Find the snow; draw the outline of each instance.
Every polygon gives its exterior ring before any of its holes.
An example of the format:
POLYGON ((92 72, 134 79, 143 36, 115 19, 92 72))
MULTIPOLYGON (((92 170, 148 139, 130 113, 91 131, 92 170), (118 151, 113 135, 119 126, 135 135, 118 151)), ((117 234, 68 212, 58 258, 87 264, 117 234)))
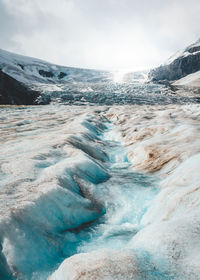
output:
POLYGON ((63 84, 70 83, 82 82, 86 82, 93 79, 108 79, 111 75, 109 72, 93 70, 76 68, 57 65, 38 59, 24 56, 16 54, 0 49, 0 67, 2 71, 6 73, 21 82, 27 84, 32 87, 36 89, 40 89, 41 85, 43 91, 61 91, 63 84), (40 75, 39 71, 43 71, 50 72, 54 77, 46 77, 40 75), (59 80, 59 75, 61 72, 67 75, 59 80))
MULTIPOLYGON (((55 75, 65 68, 38 60, 14 55, 1 51, 0 62, 4 70, 28 83, 34 84, 59 98, 62 91, 69 90, 75 98, 81 91, 86 101, 90 93, 92 97, 97 94, 110 100, 118 98, 129 103, 130 94, 135 105, 107 106, 103 102, 101 106, 67 106, 57 103, 46 106, 0 106, 1 137, 0 142, 0 182, 1 186, 0 205, 0 238, 1 242, 0 263, 0 272, 3 279, 39 280, 48 278, 52 280, 75 279, 143 279, 153 280, 160 279, 200 279, 199 262, 200 243, 199 220, 199 183, 200 145, 199 104, 191 104, 191 100, 164 93, 164 86, 143 83, 144 77, 137 84, 129 80, 103 81, 107 74, 102 74, 89 70, 67 68, 71 74, 60 83, 53 78, 48 79, 38 76, 38 69, 52 70, 55 75), (20 72, 18 61, 25 65, 25 73, 20 72), (101 79, 95 82, 100 75, 101 79)), ((78 103, 78 98, 72 101, 78 103)))
MULTIPOLYGON (((113 107, 107 114, 108 118, 113 120, 122 133, 122 140, 129 151, 127 154, 129 159, 133 164, 132 168, 148 172, 153 172, 163 178, 160 183, 161 190, 155 198, 148 209, 144 214, 141 221, 142 229, 138 231, 128 243, 127 248, 132 249, 136 256, 138 262, 141 262, 141 267, 145 268, 149 271, 153 265, 162 277, 160 278, 154 275, 153 278, 147 277, 147 279, 171 279, 170 277, 177 279, 200 279, 199 262, 199 248, 200 244, 199 233, 199 210, 200 205, 199 196, 199 183, 200 178, 199 167, 200 162, 199 123, 199 105, 189 105, 185 106, 169 106, 165 108, 159 107, 137 108, 137 111, 132 108, 120 109, 117 113, 113 107), (148 261, 147 255, 152 256, 148 261), (155 156, 157 152, 159 157, 155 156)), ((140 279, 146 279, 144 276, 140 279)))
MULTIPOLYGON (((77 228, 84 224, 94 220, 104 212, 103 208, 92 199, 92 194, 87 198, 87 184, 94 187, 101 182, 108 180, 109 176, 102 165, 80 149, 70 144, 70 136, 75 133, 84 141, 96 142, 96 133, 88 131, 85 125, 90 119, 84 109, 67 109, 58 106, 56 111, 48 107, 19 107, 14 110, 5 107, 1 108, 1 115, 3 115, 1 147, 1 205, 0 209, 1 215, 1 229, 0 234, 2 242, 2 250, 9 268, 16 277, 28 277, 43 264, 42 269, 47 270, 57 262, 65 252, 61 245, 65 239, 67 255, 73 248, 76 238, 73 233, 69 234, 68 229, 77 228), (85 196, 83 196, 78 184, 79 180, 85 182, 85 196)), ((97 132, 101 129, 95 128, 97 132)))
POLYGON ((118 250, 110 250, 102 250, 91 252, 90 254, 86 253, 79 254, 72 257, 63 262, 59 268, 48 280, 58 280, 62 279, 71 280, 76 280, 80 279, 83 280, 92 279, 101 280, 99 279, 132 280, 137 278, 139 273, 134 258, 133 254, 130 252, 126 252, 118 250))
POLYGON ((200 45, 200 40, 199 38, 196 42, 188 46, 184 49, 177 52, 168 59, 164 64, 165 65, 171 64, 173 61, 180 57, 185 57, 189 55, 194 55, 198 53, 199 52, 200 52, 200 51, 198 51, 192 53, 188 52, 188 50, 194 47, 199 47, 200 45))
POLYGON ((173 83, 173 85, 179 86, 179 85, 183 86, 196 87, 200 87, 200 71, 197 71, 197 72, 187 75, 187 76, 180 79, 173 83))
MULTIPOLYGON (((152 178, 133 172, 127 159, 126 150, 120 145, 120 135, 104 116, 108 108, 100 107, 66 107, 62 105, 51 105, 47 106, 27 107, 1 107, 1 125, 2 129, 1 142, 1 206, 0 235, 2 242, 2 257, 6 261, 2 269, 5 275, 7 266, 10 274, 17 279, 44 279, 52 272, 63 259, 75 254, 100 249, 104 246, 111 249, 121 250, 128 241, 140 228, 141 218, 157 192, 156 184, 152 178), (103 218, 104 222, 95 224, 95 220, 103 218), (93 221, 95 225, 90 225, 93 221), (122 181, 127 178, 126 182, 122 181)), ((123 258, 130 258, 126 253, 123 258)), ((122 271, 124 276, 126 265, 122 271)))
MULTIPOLYGON (((107 205, 104 224, 94 227, 95 232, 91 236, 90 240, 84 241, 78 248, 78 254, 66 259, 52 275, 49 280, 72 279, 182 279, 200 279, 199 262, 200 237, 199 226, 199 211, 200 203, 198 194, 199 190, 198 182, 200 178, 199 167, 200 160, 199 139, 199 105, 191 105, 177 106, 173 105, 167 106, 144 106, 140 108, 136 106, 111 108, 105 113, 106 117, 116 125, 109 125, 109 130, 104 135, 105 141, 121 141, 126 147, 127 158, 119 155, 125 151, 118 146, 111 153, 112 171, 120 167, 123 172, 123 165, 127 169, 132 168, 134 176, 129 173, 133 185, 127 193, 128 180, 126 179, 126 188, 121 181, 119 190, 114 181, 115 191, 110 193, 115 207, 109 208, 109 200, 105 201, 107 196, 104 186, 103 198, 107 205), (153 176, 151 181, 150 177, 143 177, 143 189, 141 184, 143 173, 135 173, 139 166, 140 172, 152 172, 161 179, 160 181, 153 176), (148 155, 156 148, 159 153, 159 159, 148 155), (150 165, 151 159, 155 164, 155 169, 150 165), (155 187, 158 183, 160 187, 160 193, 155 187), (140 182, 138 190, 136 182, 140 182), (143 152, 139 149, 141 145, 143 152), (117 166, 115 161, 119 161, 117 166), (118 271, 119 262, 120 267, 118 271)), ((112 177, 109 182, 110 191, 112 188, 112 177)), ((96 192, 96 197, 100 198, 100 192, 96 192)), ((126 178, 126 172, 121 174, 126 178)))
POLYGON ((118 104, 145 103, 145 104, 153 102, 156 100, 159 102, 164 99, 168 101, 170 95, 164 87, 160 85, 147 84, 148 79, 147 75, 147 71, 137 72, 132 72, 130 71, 122 73, 122 79, 116 80, 116 75, 121 75, 121 73, 86 69, 82 69, 56 65, 54 64, 37 59, 14 54, 0 49, 0 69, 12 77, 28 86, 28 87, 41 93, 41 95, 37 100, 40 104, 49 102, 81 105, 90 104, 102 104, 100 105, 118 104), (161 94, 160 98, 155 98, 151 93, 151 89, 161 94), (65 77, 59 78, 61 73, 67 74, 65 77))
POLYGON ((127 148, 127 155, 132 164, 132 167, 140 172, 157 172, 161 176, 168 174, 184 160, 189 157, 199 152, 199 115, 198 111, 200 106, 196 104, 194 105, 186 105, 182 106, 170 105, 164 110, 163 106, 136 107, 119 108, 117 113, 114 107, 109 110, 107 117, 115 123, 122 135, 121 141, 127 148))
POLYGON ((142 279, 160 279, 158 275, 167 280, 172 274, 185 280, 190 273, 198 276, 198 260, 199 240, 198 221, 199 205, 198 195, 199 167, 199 105, 140 106, 102 107, 68 107, 61 105, 55 105, 32 107, 1 107, 1 125, 2 129, 1 142, 1 229, 3 273, 7 275, 12 274, 18 279, 45 279, 52 273, 51 279, 86 279, 91 275, 101 279, 133 279, 138 276, 142 279), (149 156, 156 149, 159 157, 149 156), (141 172, 152 173, 155 175, 146 175, 141 172))

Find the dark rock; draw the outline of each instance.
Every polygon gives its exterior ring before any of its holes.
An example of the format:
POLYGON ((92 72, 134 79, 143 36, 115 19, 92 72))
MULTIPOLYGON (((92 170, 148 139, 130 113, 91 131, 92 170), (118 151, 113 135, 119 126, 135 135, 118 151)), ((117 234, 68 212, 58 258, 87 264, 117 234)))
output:
POLYGON ((40 75, 44 77, 51 78, 54 76, 53 72, 50 71, 40 70, 38 71, 40 75))
POLYGON ((58 79, 61 79, 65 77, 66 75, 67 77, 67 74, 63 72, 60 72, 58 76, 58 79))
POLYGON ((1 70, 0 71, 0 104, 24 105, 30 105, 37 104, 37 99, 40 95, 39 91, 34 91, 30 89, 26 86, 5 73, 1 70))
POLYGON ((200 51, 200 46, 197 46, 193 47, 189 47, 185 50, 191 53, 193 53, 199 51, 200 51))
MULTIPOLYGON (((197 54, 191 54, 187 56, 183 56, 179 57, 176 59, 171 63, 167 65, 161 65, 161 66, 150 71, 149 76, 150 77, 152 81, 166 80, 170 81, 177 80, 187 75, 195 72, 200 70, 200 52, 195 53, 197 54)), ((194 47, 191 51, 191 53, 194 49, 199 47, 194 47)))
POLYGON ((169 88, 172 92, 172 93, 176 93, 174 92, 178 90, 178 88, 177 87, 173 85, 167 80, 161 80, 157 81, 158 84, 162 84, 169 88))
POLYGON ((20 64, 16 64, 23 70, 24 70, 24 65, 20 64))

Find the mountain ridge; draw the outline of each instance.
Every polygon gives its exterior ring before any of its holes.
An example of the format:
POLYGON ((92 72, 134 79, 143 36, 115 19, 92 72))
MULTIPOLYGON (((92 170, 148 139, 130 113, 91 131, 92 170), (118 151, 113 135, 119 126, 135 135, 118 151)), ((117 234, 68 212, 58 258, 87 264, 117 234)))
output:
POLYGON ((153 81, 162 81, 160 80, 174 81, 178 80, 188 75, 196 72, 200 70, 200 39, 198 39, 195 43, 191 44, 184 49, 183 51, 180 51, 171 56, 168 61, 164 64, 159 66, 159 67, 152 69, 149 73, 149 78, 153 81))

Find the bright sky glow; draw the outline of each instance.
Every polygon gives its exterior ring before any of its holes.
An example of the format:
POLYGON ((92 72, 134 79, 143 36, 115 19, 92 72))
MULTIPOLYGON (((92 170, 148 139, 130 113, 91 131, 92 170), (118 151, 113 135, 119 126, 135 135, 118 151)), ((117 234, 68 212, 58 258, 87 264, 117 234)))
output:
POLYGON ((200 37, 200 27, 199 23, 200 5, 200 0, 169 0, 165 1, 155 0, 56 0, 0 0, 0 48, 26 55, 43 59, 58 64, 79 67, 114 70, 121 69, 141 70, 156 66, 164 61, 175 52, 196 40, 200 37))

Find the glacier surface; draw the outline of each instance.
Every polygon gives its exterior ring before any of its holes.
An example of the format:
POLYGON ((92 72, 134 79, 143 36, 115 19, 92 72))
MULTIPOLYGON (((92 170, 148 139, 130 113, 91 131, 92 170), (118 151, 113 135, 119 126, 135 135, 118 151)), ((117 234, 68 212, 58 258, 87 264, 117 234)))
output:
POLYGON ((47 106, 0 106, 0 149, 0 280, 78 280, 91 279, 180 280, 200 280, 199 258, 200 244, 199 213, 200 201, 199 197, 200 129, 198 99, 192 94, 175 94, 163 85, 156 85, 146 81, 146 73, 116 73, 72 68, 52 64, 41 60, 20 56, 0 50, 0 68, 7 74, 29 86, 42 92, 41 98, 51 98, 51 104, 47 106))
POLYGON ((1 262, 0 273, 2 279, 30 279, 34 280, 45 279, 124 279, 200 279, 199 264, 199 185, 199 105, 113 106, 69 106, 52 104, 47 106, 32 106, 0 107, 1 139, 1 163, 0 170, 1 178, 0 229, 1 251, 0 258, 1 262))

